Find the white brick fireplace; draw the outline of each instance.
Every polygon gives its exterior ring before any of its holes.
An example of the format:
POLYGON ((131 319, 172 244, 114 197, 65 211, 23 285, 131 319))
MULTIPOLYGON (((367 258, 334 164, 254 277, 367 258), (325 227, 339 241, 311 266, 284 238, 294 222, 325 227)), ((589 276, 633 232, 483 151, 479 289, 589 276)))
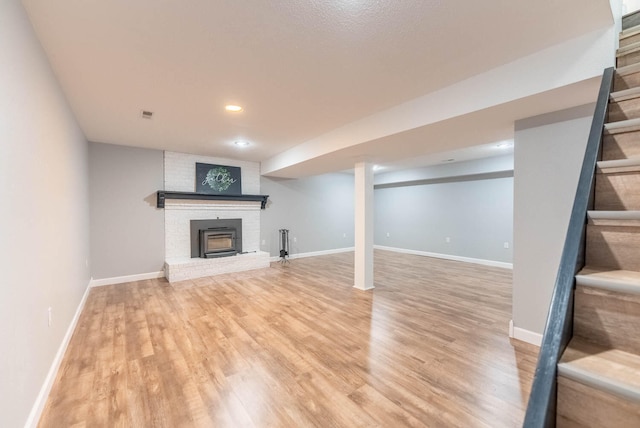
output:
MULTIPOLYGON (((169 282, 173 282, 205 276, 256 269, 269 266, 269 254, 259 250, 260 238, 260 219, 261 203, 250 201, 218 201, 179 199, 166 199, 165 204, 165 274, 169 282), (190 235, 190 220, 217 219, 242 219, 242 250, 248 254, 208 259, 200 258, 191 258, 190 235)), ((164 152, 164 191, 195 192, 195 162, 241 167, 242 194, 260 194, 259 164, 256 163, 170 152, 164 152)))

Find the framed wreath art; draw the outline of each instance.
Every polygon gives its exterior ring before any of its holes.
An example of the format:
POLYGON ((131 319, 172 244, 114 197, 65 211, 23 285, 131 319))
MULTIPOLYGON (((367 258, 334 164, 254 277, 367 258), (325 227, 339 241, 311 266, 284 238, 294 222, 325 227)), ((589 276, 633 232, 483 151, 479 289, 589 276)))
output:
POLYGON ((210 194, 229 194, 242 195, 241 180, 241 167, 196 163, 196 192, 210 194))

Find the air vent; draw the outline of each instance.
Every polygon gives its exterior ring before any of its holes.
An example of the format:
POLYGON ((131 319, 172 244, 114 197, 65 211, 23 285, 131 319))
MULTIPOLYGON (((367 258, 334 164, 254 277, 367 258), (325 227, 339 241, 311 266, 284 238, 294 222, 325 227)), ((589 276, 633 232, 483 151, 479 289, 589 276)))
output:
POLYGON ((144 119, 152 119, 153 113, 154 112, 142 110, 141 113, 141 117, 144 119))

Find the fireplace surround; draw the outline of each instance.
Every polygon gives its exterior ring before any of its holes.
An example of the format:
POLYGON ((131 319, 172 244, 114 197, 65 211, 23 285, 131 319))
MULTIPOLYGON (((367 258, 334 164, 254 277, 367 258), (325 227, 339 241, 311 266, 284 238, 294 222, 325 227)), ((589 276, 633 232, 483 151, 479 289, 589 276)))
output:
MULTIPOLYGON (((164 205, 165 231, 165 273, 167 280, 171 283, 216 275, 225 274, 269 267, 270 259, 269 253, 260 250, 261 235, 260 226, 261 210, 267 196, 260 196, 260 170, 259 163, 233 160, 172 152, 164 152, 165 175, 164 180, 164 190, 158 192, 159 203, 158 209, 164 205), (236 244, 241 243, 237 255, 229 257, 200 258, 199 253, 199 235, 196 239, 196 252, 192 256, 191 220, 232 219, 241 220, 241 237, 236 231, 236 244), (243 195, 202 195, 195 192, 195 166, 197 162, 241 167, 243 195)), ((199 226, 195 232, 199 234, 199 226)))

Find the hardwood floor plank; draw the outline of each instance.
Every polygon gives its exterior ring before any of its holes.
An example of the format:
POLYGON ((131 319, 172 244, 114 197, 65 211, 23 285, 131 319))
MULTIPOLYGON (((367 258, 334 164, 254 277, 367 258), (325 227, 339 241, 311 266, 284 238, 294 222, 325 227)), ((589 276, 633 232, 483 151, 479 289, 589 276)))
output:
POLYGON ((366 383, 348 396, 352 400, 382 426, 391 426, 424 427, 428 426, 411 415, 400 406, 381 394, 375 389, 366 383))
POLYGON ((39 424, 40 427, 82 426, 179 427, 423 427, 509 427, 521 425, 536 361, 537 348, 507 338, 507 328, 511 313, 511 272, 504 269, 381 251, 375 251, 375 290, 364 292, 353 288, 353 252, 294 260, 288 265, 273 264, 271 268, 168 284, 165 280, 148 280, 91 289, 39 424))
POLYGON ((297 382, 304 390, 307 396, 313 397, 313 406, 311 407, 316 413, 317 420, 320 420, 328 426, 345 427, 376 427, 381 426, 348 396, 342 393, 336 388, 333 379, 329 378, 318 372, 313 371, 303 374, 297 378, 297 382), (335 409, 341 409, 337 413, 335 409))

